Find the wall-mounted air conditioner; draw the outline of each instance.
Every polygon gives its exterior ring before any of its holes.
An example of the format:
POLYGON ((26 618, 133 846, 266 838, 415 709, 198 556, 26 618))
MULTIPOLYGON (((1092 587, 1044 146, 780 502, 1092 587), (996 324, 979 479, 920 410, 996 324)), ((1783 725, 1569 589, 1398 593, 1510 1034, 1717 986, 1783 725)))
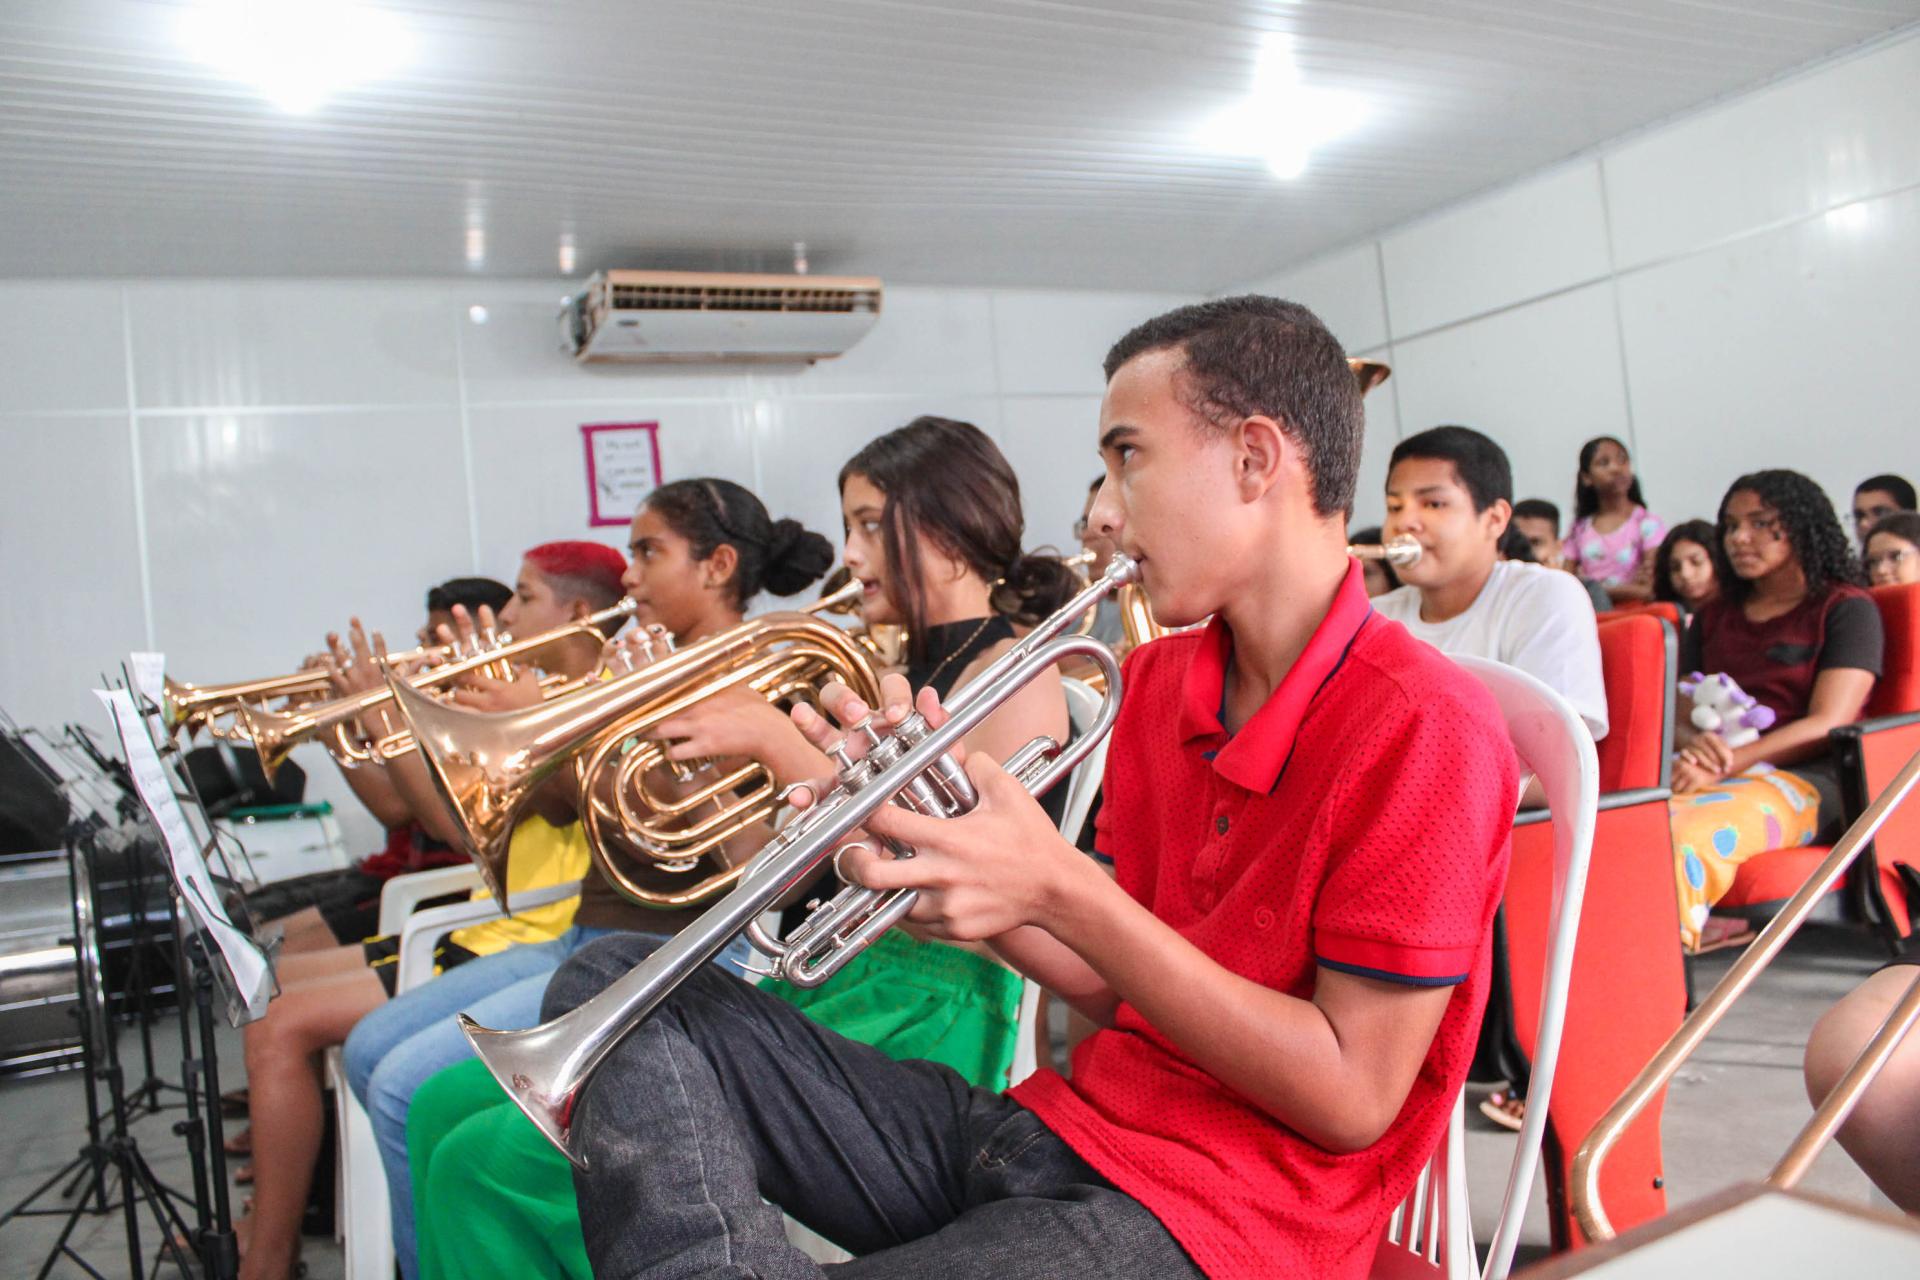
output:
POLYGON ((874 278, 660 272, 613 270, 594 274, 560 314, 563 346, 582 362, 718 362, 806 363, 843 354, 873 326, 882 308, 882 282, 874 278))

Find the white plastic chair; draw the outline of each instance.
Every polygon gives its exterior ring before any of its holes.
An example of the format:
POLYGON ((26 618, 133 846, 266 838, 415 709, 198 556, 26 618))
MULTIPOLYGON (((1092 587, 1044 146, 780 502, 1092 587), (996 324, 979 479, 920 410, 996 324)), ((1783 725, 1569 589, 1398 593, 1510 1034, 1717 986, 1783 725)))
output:
MULTIPOLYGON (((1066 779, 1067 799, 1058 827, 1069 841, 1077 840, 1101 786, 1110 736, 1099 743, 1066 779)), ((1041 988, 1030 980, 1024 980, 1013 1059, 1009 1072, 1009 1084, 1018 1084, 1038 1069, 1040 1028, 1041 988)), ((1062 677, 1071 723, 1076 735, 1085 732, 1099 712, 1104 697, 1078 678, 1062 677)))
POLYGON ((1597 809, 1599 775, 1591 732, 1566 700, 1529 674, 1487 659, 1455 655, 1453 660, 1481 680, 1499 704, 1523 770, 1538 778, 1546 794, 1553 833, 1553 875, 1545 975, 1527 1106, 1485 1269, 1477 1270, 1464 1175, 1462 1099, 1456 1098, 1446 1135, 1408 1197, 1395 1211, 1379 1245, 1371 1271, 1376 1280, 1473 1280, 1506 1280, 1538 1166, 1564 1023, 1567 995, 1597 809))
MULTIPOLYGON (((387 1181, 366 1111, 348 1085, 339 1046, 325 1054, 326 1083, 334 1090, 337 1138, 336 1236, 343 1245, 345 1280, 391 1280, 395 1266, 387 1181)), ((407 992, 433 977, 433 956, 442 939, 459 928, 504 918, 496 900, 484 898, 416 911, 420 901, 481 886, 477 869, 465 866, 435 869, 394 877, 382 889, 379 923, 382 936, 398 933, 400 940, 395 979, 396 994, 407 992)), ((578 880, 512 895, 515 911, 550 905, 580 893, 578 880)))

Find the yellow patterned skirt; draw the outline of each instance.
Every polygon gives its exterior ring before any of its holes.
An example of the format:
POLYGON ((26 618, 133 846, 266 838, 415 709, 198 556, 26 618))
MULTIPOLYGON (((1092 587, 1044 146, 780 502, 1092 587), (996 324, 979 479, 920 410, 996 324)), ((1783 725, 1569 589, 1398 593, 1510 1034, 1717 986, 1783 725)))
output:
POLYGON ((1820 823, 1820 796, 1813 784, 1793 772, 1760 764, 1703 792, 1674 797, 1668 802, 1683 945, 1695 951, 1712 905, 1730 889, 1740 864, 1758 853, 1812 844, 1820 823))

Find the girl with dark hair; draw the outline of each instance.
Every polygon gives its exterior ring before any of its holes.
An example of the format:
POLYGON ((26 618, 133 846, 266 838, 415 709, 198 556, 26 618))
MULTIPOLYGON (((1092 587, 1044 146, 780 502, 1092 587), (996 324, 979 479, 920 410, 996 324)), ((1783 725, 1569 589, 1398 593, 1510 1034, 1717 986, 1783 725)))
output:
POLYGON ((1874 524, 1865 541, 1863 561, 1870 584, 1874 587, 1920 583, 1920 514, 1905 510, 1883 516, 1874 524))
POLYGON ((1712 522, 1696 519, 1684 522, 1669 531, 1654 557, 1653 593, 1655 599, 1674 604, 1679 608, 1683 622, 1719 593, 1719 582, 1716 570, 1716 548, 1719 542, 1716 526, 1712 522))
POLYGON ((1882 667, 1883 634, 1879 612, 1860 584, 1860 569, 1828 497, 1811 479, 1790 470, 1767 470, 1736 479, 1719 508, 1716 557, 1720 594, 1701 607, 1682 641, 1681 671, 1728 675, 1774 719, 1755 741, 1735 749, 1717 732, 1701 731, 1679 718, 1670 808, 1684 944, 1695 950, 1744 940, 1747 931, 1736 922, 1709 921, 1709 910, 1731 885, 1740 862, 1760 852, 1832 839, 1843 821, 1837 774, 1825 751, 1829 730, 1858 719, 1882 667))
MULTIPOLYGON (((698 909, 666 910, 630 903, 595 870, 585 873, 570 928, 551 941, 486 957, 403 994, 361 1019, 346 1042, 345 1063, 349 1083, 368 1110, 387 1173, 396 1251, 403 1276, 438 1274, 449 1222, 433 1216, 428 1199, 412 1194, 429 1173, 438 1138, 467 1114, 504 1099, 483 1070, 433 1103, 423 1137, 409 1124, 418 1092, 442 1071, 475 1058, 453 1015, 464 1012, 496 1028, 534 1025, 548 978, 567 957, 596 937, 631 932, 667 937, 698 916, 698 909)), ((698 479, 665 484, 648 496, 629 528, 630 560, 610 585, 640 603, 638 619, 682 644, 706 638, 741 623, 747 602, 764 590, 789 596, 806 588, 832 565, 831 543, 790 520, 774 521, 756 496, 728 480, 698 479)), ((468 695, 489 709, 504 709, 539 699, 536 684, 495 682, 468 695)), ((637 643, 649 630, 636 626, 607 644, 603 659, 646 657, 637 643)), ((513 1233, 488 1231, 470 1219, 456 1226, 454 1234, 478 1232, 489 1249, 510 1250, 513 1233)), ((749 856, 758 842, 745 836, 722 853, 731 859, 749 856)), ((534 805, 544 813, 569 807, 542 797, 534 805)), ((618 553, 601 548, 619 569, 618 553)))
POLYGON ((1648 511, 1626 446, 1615 437, 1603 436, 1589 440, 1580 451, 1575 494, 1574 521, 1563 543, 1569 565, 1580 578, 1601 584, 1616 603, 1643 601, 1653 596, 1652 555, 1666 532, 1662 522, 1648 511))

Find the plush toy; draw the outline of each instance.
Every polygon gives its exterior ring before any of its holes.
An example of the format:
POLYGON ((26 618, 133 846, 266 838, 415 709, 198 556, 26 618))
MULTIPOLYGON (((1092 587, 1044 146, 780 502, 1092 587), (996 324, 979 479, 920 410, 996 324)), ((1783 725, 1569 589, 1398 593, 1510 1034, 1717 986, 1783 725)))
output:
POLYGON ((1728 746, 1736 749, 1752 742, 1775 723, 1776 713, 1746 694, 1731 677, 1723 673, 1711 675, 1693 671, 1679 683, 1679 691, 1689 697, 1693 704, 1689 717, 1692 724, 1701 731, 1718 733, 1728 746))

